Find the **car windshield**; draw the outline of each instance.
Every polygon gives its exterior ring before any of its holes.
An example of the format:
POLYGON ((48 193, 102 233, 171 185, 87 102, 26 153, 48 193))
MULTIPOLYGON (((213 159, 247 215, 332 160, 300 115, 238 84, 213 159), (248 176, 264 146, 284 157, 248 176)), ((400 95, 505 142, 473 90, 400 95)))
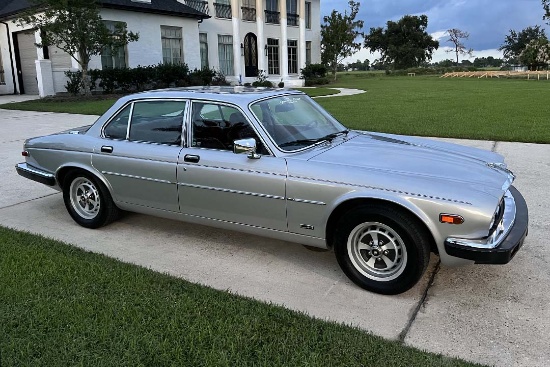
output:
POLYGON ((329 114, 307 96, 303 95, 286 95, 260 101, 251 105, 251 109, 257 119, 281 150, 286 151, 295 151, 325 141, 329 141, 341 134, 347 134, 348 130, 329 114))

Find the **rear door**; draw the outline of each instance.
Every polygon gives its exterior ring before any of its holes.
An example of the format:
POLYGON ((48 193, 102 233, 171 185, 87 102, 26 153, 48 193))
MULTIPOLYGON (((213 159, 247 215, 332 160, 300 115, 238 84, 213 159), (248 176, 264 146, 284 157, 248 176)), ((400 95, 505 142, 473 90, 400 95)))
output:
POLYGON ((181 142, 183 123, 183 117, 186 106, 186 100, 147 100, 130 103, 120 110, 103 128, 101 141, 95 146, 92 161, 93 166, 105 176, 112 188, 113 198, 116 202, 125 203, 175 212, 179 211, 177 188, 176 170, 178 158, 181 151, 181 142))

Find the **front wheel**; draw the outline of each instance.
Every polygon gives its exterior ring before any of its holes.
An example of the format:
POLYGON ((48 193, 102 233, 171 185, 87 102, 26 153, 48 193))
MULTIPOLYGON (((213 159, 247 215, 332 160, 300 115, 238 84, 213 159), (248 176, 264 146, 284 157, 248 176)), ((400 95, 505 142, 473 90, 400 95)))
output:
POLYGON ((63 196, 65 205, 69 213, 75 222, 84 227, 89 228, 97 228, 105 225, 113 221, 118 217, 120 212, 114 203, 107 188, 93 175, 85 171, 75 170, 67 175, 64 181, 63 190, 63 196))
POLYGON ((336 230, 334 249, 339 264, 343 271, 354 283, 367 290, 383 294, 398 294, 406 291, 416 284, 426 269, 429 261, 430 249, 427 231, 419 225, 417 220, 406 212, 377 204, 355 208, 348 212, 341 218, 336 230))

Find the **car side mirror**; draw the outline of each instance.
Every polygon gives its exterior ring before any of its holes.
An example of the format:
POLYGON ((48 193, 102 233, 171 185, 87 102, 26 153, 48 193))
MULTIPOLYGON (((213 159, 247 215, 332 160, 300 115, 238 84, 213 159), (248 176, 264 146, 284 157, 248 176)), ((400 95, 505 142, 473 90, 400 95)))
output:
POLYGON ((256 140, 253 138, 243 139, 235 140, 233 146, 233 150, 235 154, 241 154, 246 153, 250 159, 258 159, 262 156, 256 153, 257 146, 256 145, 256 140))

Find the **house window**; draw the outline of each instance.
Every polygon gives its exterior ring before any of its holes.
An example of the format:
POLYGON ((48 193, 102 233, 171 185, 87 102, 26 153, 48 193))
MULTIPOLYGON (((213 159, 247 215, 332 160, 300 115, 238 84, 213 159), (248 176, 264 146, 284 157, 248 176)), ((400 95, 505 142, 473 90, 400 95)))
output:
POLYGON ((202 69, 207 68, 209 68, 208 53, 208 49, 207 34, 205 33, 199 33, 200 50, 201 66, 202 69))
POLYGON ((305 2, 305 17, 306 27, 307 29, 311 29, 311 2, 305 2))
POLYGON ((229 35, 218 35, 218 41, 219 63, 220 71, 225 75, 234 75, 233 64, 233 36, 229 35))
POLYGON ((231 19, 232 17, 232 11, 231 7, 230 0, 218 0, 214 2, 215 12, 215 16, 219 18, 231 19))
POLYGON ((297 74, 298 72, 298 67, 297 48, 298 50, 297 44, 297 40, 289 40, 287 41, 288 51, 288 73, 291 74, 297 74))
POLYGON ((161 38, 163 58, 163 63, 168 64, 179 64, 183 63, 182 38, 182 27, 161 26, 161 38))
POLYGON ((266 0, 265 21, 266 23, 279 24, 280 22, 280 15, 278 7, 278 0, 266 0))
POLYGON ((243 0, 242 3, 243 4, 242 9, 242 19, 248 21, 256 21, 256 1, 254 0, 243 0))
POLYGON ((310 65, 311 63, 311 41, 307 41, 305 42, 306 48, 306 65, 310 65))
MULTIPOLYGON (((126 46, 122 46, 113 48, 109 47, 104 47, 101 53, 101 61, 103 69, 110 68, 124 68, 127 66, 126 57, 126 46)), ((121 27, 125 28, 127 24, 123 22, 111 21, 104 21, 105 25, 110 32, 116 34, 121 27)))
POLYGON ((280 74, 280 70, 279 49, 279 40, 277 39, 267 38, 268 64, 268 74, 280 74))
POLYGON ((286 0, 287 12, 287 25, 292 26, 297 26, 298 24, 299 18, 297 10, 297 0, 286 0))

